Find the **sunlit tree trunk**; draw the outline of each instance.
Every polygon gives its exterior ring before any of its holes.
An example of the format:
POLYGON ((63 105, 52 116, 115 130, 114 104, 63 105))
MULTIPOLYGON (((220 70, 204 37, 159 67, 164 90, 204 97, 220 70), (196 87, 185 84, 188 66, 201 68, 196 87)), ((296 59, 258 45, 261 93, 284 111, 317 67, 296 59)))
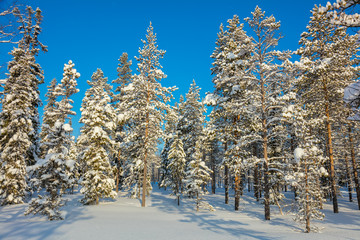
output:
POLYGON ((327 142, 329 159, 330 169, 330 180, 332 196, 333 204, 333 210, 334 214, 339 212, 338 207, 337 195, 336 184, 335 174, 334 161, 333 149, 332 140, 332 133, 330 119, 329 99, 328 94, 327 85, 324 81, 325 104, 326 123, 327 135, 327 142))
MULTIPOLYGON (((227 163, 225 165, 224 181, 225 189, 225 204, 228 204, 229 200, 229 167, 227 163)), ((227 150, 227 142, 225 141, 224 151, 226 152, 227 150)))
POLYGON ((359 182, 357 169, 357 165, 355 157, 355 151, 353 143, 352 131, 350 126, 348 127, 349 137, 349 141, 351 153, 352 164, 353 170, 354 179, 355 187, 357 195, 358 207, 360 211, 360 187, 359 182))
MULTIPOLYGON (((145 203, 147 191, 147 157, 148 153, 147 150, 145 150, 144 158, 143 162, 144 166, 143 175, 142 194, 142 207, 145 207, 145 203)), ((146 144, 147 146, 149 127, 149 112, 147 112, 146 115, 145 122, 146 120, 145 135, 145 144, 145 149, 148 149, 147 148, 146 144)), ((150 100, 150 93, 148 88, 147 95, 147 106, 149 106, 150 100)))

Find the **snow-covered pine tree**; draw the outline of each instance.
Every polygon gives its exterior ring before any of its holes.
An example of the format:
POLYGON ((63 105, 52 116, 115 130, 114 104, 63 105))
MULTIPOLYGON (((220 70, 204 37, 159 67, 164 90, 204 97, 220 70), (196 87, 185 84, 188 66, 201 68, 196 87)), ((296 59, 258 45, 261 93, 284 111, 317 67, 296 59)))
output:
POLYGON ((335 172, 335 168, 336 160, 334 156, 333 133, 336 124, 344 120, 343 114, 346 110, 343 101, 343 89, 350 84, 356 70, 353 66, 353 57, 357 52, 356 41, 356 37, 347 35, 345 28, 335 26, 330 23, 326 14, 320 11, 316 5, 312 11, 312 16, 305 32, 301 36, 300 43, 302 47, 297 52, 302 56, 298 65, 302 71, 301 76, 297 82, 297 87, 303 104, 310 113, 310 118, 315 119, 320 122, 323 127, 312 131, 321 133, 326 143, 328 162, 330 177, 329 182, 333 203, 333 209, 334 213, 338 213, 337 190, 337 182, 335 172))
MULTIPOLYGON (((351 162, 352 168, 352 174, 355 186, 356 194, 357 196, 358 208, 360 211, 360 186, 358 174, 358 163, 355 156, 356 155, 355 151, 354 140, 354 133, 359 126, 357 125, 359 124, 353 124, 349 123, 348 125, 347 123, 348 135, 347 133, 348 141, 348 146, 345 147, 346 149, 350 151, 351 162)), ((350 180, 348 184, 352 183, 351 182, 350 180)))
POLYGON ((128 54, 125 52, 120 56, 117 70, 118 74, 118 78, 112 81, 113 84, 116 84, 115 93, 112 100, 116 113, 116 117, 115 119, 116 123, 116 127, 112 133, 113 137, 117 144, 117 153, 115 159, 115 163, 117 168, 116 173, 116 191, 121 187, 123 179, 122 179, 124 172, 124 165, 126 161, 126 150, 122 149, 124 145, 122 143, 125 136, 126 123, 128 118, 125 114, 127 107, 124 93, 123 89, 131 82, 131 76, 132 78, 131 69, 132 61, 128 59, 128 54))
POLYGON ((178 128, 177 126, 178 134, 184 145, 184 149, 186 154, 186 158, 187 164, 194 159, 192 159, 195 149, 196 140, 203 136, 204 123, 205 119, 205 109, 204 105, 200 99, 200 89, 196 84, 194 79, 185 98, 187 99, 178 107, 182 109, 181 110, 182 115, 179 115, 178 128))
POLYGON ((189 164, 189 168, 186 174, 185 183, 186 189, 186 194, 194 198, 196 202, 196 211, 199 211, 200 208, 204 208, 208 209, 212 211, 214 210, 212 206, 203 199, 203 196, 208 193, 206 189, 206 185, 207 185, 211 178, 210 176, 211 170, 208 168, 203 160, 202 142, 199 139, 196 143, 195 148, 193 159, 189 164))
POLYGON ((156 41, 156 35, 153 31, 151 22, 147 31, 146 40, 142 40, 144 47, 139 49, 139 57, 136 57, 139 74, 134 75, 130 84, 124 90, 127 96, 126 103, 128 107, 127 115, 131 116, 129 133, 126 137, 125 142, 129 151, 132 155, 129 161, 126 179, 125 179, 127 187, 130 187, 136 195, 140 196, 140 189, 142 189, 142 207, 145 207, 145 199, 151 187, 150 183, 149 170, 151 159, 156 159, 157 146, 163 134, 162 126, 165 114, 170 107, 166 104, 172 97, 172 88, 166 88, 161 85, 160 81, 166 76, 161 69, 162 67, 159 62, 165 53, 163 50, 159 50, 156 41))
POLYGON ((324 153, 319 147, 319 141, 313 133, 311 132, 314 125, 319 123, 315 120, 309 119, 309 112, 303 108, 301 101, 297 101, 293 104, 291 104, 283 111, 284 119, 290 123, 297 141, 297 147, 295 148, 293 157, 295 165, 295 171, 284 178, 296 189, 296 198, 295 205, 297 209, 295 220, 305 225, 305 231, 308 232, 317 230, 316 226, 311 226, 311 221, 315 219, 323 220, 324 214, 319 211, 322 207, 323 197, 323 190, 321 186, 320 178, 328 173, 326 171, 322 166, 326 159, 323 157, 324 153))
POLYGON ((311 140, 307 139, 305 144, 296 149, 298 152, 302 152, 299 160, 297 172, 295 172, 295 185, 297 192, 297 199, 298 209, 295 220, 305 224, 305 228, 306 232, 315 231, 318 229, 314 226, 311 226, 311 220, 316 219, 322 220, 325 215, 318 210, 321 209, 323 200, 322 197, 322 193, 319 179, 323 173, 324 169, 321 167, 321 163, 324 162, 324 158, 322 156, 323 152, 316 147, 316 143, 312 143, 311 140))
MULTIPOLYGON (((279 34, 280 23, 276 21, 273 16, 265 17, 265 13, 257 6, 252 14, 252 18, 245 18, 254 33, 253 43, 255 47, 250 60, 251 64, 247 74, 244 76, 250 83, 247 88, 247 103, 244 107, 244 111, 247 112, 247 116, 252 116, 251 120, 253 131, 243 139, 249 143, 260 143, 262 148, 262 157, 264 176, 264 201, 265 219, 270 220, 270 197, 271 188, 275 187, 278 183, 278 173, 282 171, 278 168, 285 157, 282 154, 281 142, 287 138, 286 130, 282 122, 282 114, 281 110, 286 103, 285 99, 289 98, 288 94, 294 95, 285 88, 288 86, 282 73, 287 69, 288 63, 285 59, 289 58, 289 53, 274 50, 281 36, 279 34)), ((242 138, 238 141, 243 144, 242 138)))
MULTIPOLYGON (((241 174, 244 170, 242 163, 246 156, 244 148, 237 145, 242 142, 245 147, 248 141, 239 141, 240 136, 244 136, 253 125, 248 121, 249 117, 249 113, 245 111, 244 105, 249 104, 246 100, 246 94, 249 89, 248 84, 248 80, 245 76, 249 67, 249 60, 254 48, 254 45, 243 29, 243 24, 240 24, 239 17, 235 14, 233 18, 228 20, 228 24, 226 32, 220 25, 220 32, 218 35, 217 46, 212 56, 214 60, 212 71, 214 76, 213 81, 215 85, 215 91, 207 96, 206 103, 215 106, 211 114, 214 123, 218 129, 221 129, 219 139, 225 146, 225 157, 223 163, 225 167, 226 179, 229 171, 229 165, 235 176, 235 208, 237 211, 240 197, 241 174)), ((225 185, 225 202, 227 202, 228 196, 228 187, 225 185)))
POLYGON ((110 131, 116 127, 113 121, 115 116, 114 110, 110 102, 110 85, 108 85, 107 80, 100 69, 97 69, 88 83, 90 87, 86 92, 82 103, 80 123, 84 124, 81 129, 81 134, 78 139, 78 144, 82 145, 82 160, 85 164, 85 169, 81 184, 82 186, 81 192, 85 195, 81 201, 85 204, 98 204, 100 198, 115 198, 117 193, 113 190, 115 186, 113 175, 113 170, 111 167, 109 157, 114 151, 113 147, 114 143, 110 136, 110 131))
POLYGON ((186 161, 185 157, 186 155, 183 148, 183 144, 181 139, 176 135, 175 135, 172 142, 168 155, 168 159, 170 160, 170 165, 169 163, 168 168, 170 171, 170 177, 165 184, 167 186, 171 188, 173 193, 177 198, 177 204, 180 205, 180 197, 184 188, 185 170, 186 165, 186 161))
POLYGON ((329 20, 332 24, 344 26, 349 27, 360 27, 360 15, 355 11, 354 10, 355 7, 360 4, 360 0, 337 0, 337 1, 333 3, 327 2, 326 6, 322 7, 320 4, 319 9, 320 13, 326 13, 329 18, 329 20))
POLYGON ((0 205, 24 203, 27 185, 26 180, 27 176, 26 171, 26 165, 34 164, 34 160, 37 154, 39 118, 37 109, 40 104, 38 85, 43 82, 43 73, 39 64, 37 64, 35 58, 38 54, 40 50, 46 51, 46 47, 39 42, 38 38, 41 30, 40 24, 42 19, 40 8, 35 11, 31 7, 27 7, 26 14, 22 15, 18 10, 16 15, 20 24, 20 30, 21 38, 18 43, 17 47, 13 49, 11 53, 13 60, 8 63, 8 67, 9 73, 4 85, 4 96, 2 100, 0 146, 1 144, 0 167, 0 205))

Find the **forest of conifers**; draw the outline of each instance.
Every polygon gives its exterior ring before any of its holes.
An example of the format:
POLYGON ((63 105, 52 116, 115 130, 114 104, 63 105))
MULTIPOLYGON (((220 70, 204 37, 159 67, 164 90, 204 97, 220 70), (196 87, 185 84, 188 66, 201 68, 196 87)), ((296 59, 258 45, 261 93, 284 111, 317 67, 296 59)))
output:
POLYGON ((357 5, 359 1, 342 0, 324 7, 315 6, 306 30, 299 40, 299 48, 294 52, 276 50, 280 36, 280 22, 257 7, 244 20, 235 15, 220 27, 212 56, 212 79, 214 90, 201 100, 200 87, 193 81, 187 94, 173 105, 169 104, 176 87, 162 87, 161 80, 166 77, 160 63, 166 51, 159 49, 152 24, 147 29, 145 40, 136 57, 136 73, 127 53, 121 53, 117 70, 118 78, 109 82, 100 68, 93 73, 81 107, 81 133, 75 140, 72 124, 74 94, 78 93, 77 80, 80 76, 71 60, 64 65, 61 81, 53 80, 48 84, 43 116, 39 115, 40 98, 39 85, 44 83, 43 70, 36 60, 40 51, 47 52, 47 47, 41 41, 42 10, 14 6, 1 12, 0 16, 10 16, 17 21, 12 28, 0 27, 0 44, 11 43, 15 46, 11 52, 12 60, 7 63, 7 76, 1 81, 0 146, 0 205, 30 203, 25 214, 42 214, 53 220, 62 219, 61 208, 65 203, 63 196, 78 190, 83 194, 82 204, 98 204, 100 199, 116 197, 118 191, 127 191, 130 197, 141 199, 142 206, 146 207, 146 196, 151 194, 152 182, 156 182, 158 187, 170 189, 180 206, 182 198, 194 198, 197 208, 214 209, 202 197, 208 190, 214 194, 218 186, 225 189, 224 201, 228 204, 230 188, 234 191, 235 212, 238 208, 244 190, 253 192, 256 200, 263 203, 265 220, 271 220, 270 205, 277 205, 281 211, 285 191, 293 191, 297 213, 296 220, 304 223, 307 233, 312 230, 311 219, 323 219, 322 206, 325 200, 332 201, 334 214, 339 212, 338 200, 339 188, 347 187, 350 201, 357 201, 360 209, 360 190, 358 173, 359 119, 356 110, 360 102, 358 36, 347 30, 360 25, 358 14, 346 15, 346 10, 357 5), (357 196, 353 200, 354 188, 357 196), (206 115, 206 105, 210 110, 206 115))

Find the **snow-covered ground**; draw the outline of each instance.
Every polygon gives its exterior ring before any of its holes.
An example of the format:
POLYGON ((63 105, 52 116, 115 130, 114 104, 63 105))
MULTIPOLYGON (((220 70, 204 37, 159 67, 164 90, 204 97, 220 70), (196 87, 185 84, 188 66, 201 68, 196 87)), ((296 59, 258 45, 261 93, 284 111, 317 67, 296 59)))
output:
POLYGON ((103 201, 97 206, 82 206, 78 201, 82 196, 78 194, 69 196, 70 200, 65 208, 67 213, 65 221, 47 221, 46 218, 32 215, 24 216, 26 204, 0 207, 0 240, 62 239, 67 240, 80 239, 89 240, 98 239, 102 240, 111 239, 154 239, 159 240, 194 239, 199 240, 204 239, 208 240, 245 239, 340 239, 360 239, 360 213, 355 202, 349 203, 346 197, 340 199, 340 214, 333 214, 331 202, 324 205, 325 220, 316 224, 322 228, 321 233, 313 233, 307 234, 302 232, 302 228, 292 220, 293 216, 289 213, 283 216, 279 214, 277 207, 272 207, 272 221, 263 221, 263 206, 255 201, 253 197, 247 193, 241 198, 240 211, 233 212, 233 198, 228 206, 223 203, 223 191, 219 188, 217 194, 205 196, 216 209, 216 212, 202 211, 197 213, 194 209, 194 203, 188 199, 182 200, 180 208, 176 204, 175 199, 166 192, 155 187, 151 195, 147 200, 147 208, 141 208, 139 200, 126 198, 122 192, 115 201, 103 201))

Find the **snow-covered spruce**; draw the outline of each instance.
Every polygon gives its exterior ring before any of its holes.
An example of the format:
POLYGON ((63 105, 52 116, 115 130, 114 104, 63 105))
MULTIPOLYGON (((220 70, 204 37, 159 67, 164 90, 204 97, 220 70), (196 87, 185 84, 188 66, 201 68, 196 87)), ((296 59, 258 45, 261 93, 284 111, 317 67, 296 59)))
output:
POLYGON ((26 165, 32 165, 37 157, 38 145, 38 131, 39 123, 38 108, 40 101, 38 85, 43 82, 43 73, 39 64, 37 64, 35 58, 41 49, 46 52, 46 47, 39 42, 38 37, 41 31, 40 25, 42 18, 40 8, 35 11, 30 7, 27 7, 26 12, 23 16, 17 8, 15 14, 21 26, 21 38, 18 43, 18 46, 11 51, 13 58, 8 64, 9 73, 3 87, 3 97, 1 101, 2 110, 0 115, 1 121, 1 127, 0 143, 1 147, 0 158, 0 205, 14 204, 23 203, 24 201, 28 185, 27 181, 26 165))
POLYGON ((189 196, 195 199, 196 205, 196 211, 198 211, 202 208, 208 209, 211 211, 215 210, 209 203, 204 200, 203 195, 207 194, 206 185, 210 181, 211 177, 210 176, 211 170, 208 168, 203 160, 203 155, 201 145, 201 141, 197 141, 196 143, 194 157, 193 155, 193 159, 189 164, 189 169, 186 173, 185 184, 185 193, 189 196))
POLYGON ((85 169, 83 174, 81 183, 82 187, 80 191, 84 194, 84 198, 80 201, 85 204, 98 204, 100 198, 116 198, 116 192, 114 191, 115 185, 113 174, 113 170, 111 167, 109 157, 114 151, 114 142, 109 136, 111 129, 115 128, 114 119, 115 115, 114 110, 110 102, 110 87, 107 83, 107 78, 104 78, 103 72, 98 68, 88 83, 91 87, 86 91, 81 110, 82 114, 80 122, 84 124, 81 130, 81 134, 78 139, 78 144, 81 145, 81 160, 84 164, 85 169))
POLYGON ((178 110, 178 116, 179 118, 177 128, 178 134, 184 145, 184 149, 186 154, 187 169, 188 168, 189 162, 193 160, 193 155, 195 151, 195 146, 197 139, 203 136, 203 132, 205 117, 205 110, 204 105, 200 99, 200 90, 202 89, 197 86, 194 79, 185 97, 185 101, 179 103, 178 110))
POLYGON ((67 186, 71 185, 69 175, 67 171, 67 158, 69 149, 66 141, 72 129, 68 124, 64 124, 61 120, 55 122, 51 132, 48 134, 48 144, 49 148, 46 157, 43 159, 39 159, 35 165, 31 167, 35 173, 35 177, 31 180, 38 193, 38 198, 31 200, 25 214, 27 215, 31 213, 35 214, 39 214, 47 216, 49 220, 61 220, 64 218, 60 210, 60 209, 66 202, 61 198, 67 186))
POLYGON ((166 115, 165 132, 164 143, 165 141, 164 146, 161 152, 160 157, 161 162, 159 171, 160 175, 160 187, 164 187, 166 189, 167 185, 166 184, 170 179, 171 181, 171 175, 169 167, 170 162, 171 162, 168 155, 169 155, 170 148, 172 144, 177 131, 178 117, 177 111, 178 109, 178 105, 176 102, 174 107, 170 107, 166 115))
POLYGON ((31 182, 38 192, 38 198, 31 201, 25 214, 39 214, 46 215, 51 220, 63 219, 60 209, 64 204, 62 196, 66 190, 74 186, 76 180, 74 176, 75 172, 75 161, 69 158, 70 147, 74 144, 71 135, 72 131, 70 115, 75 115, 75 112, 71 111, 73 101, 69 98, 80 90, 76 89, 77 84, 76 80, 80 75, 74 68, 73 62, 69 60, 69 64, 64 64, 64 70, 63 77, 60 84, 55 87, 55 79, 51 83, 47 95, 49 101, 45 108, 44 123, 41 134, 43 137, 41 147, 43 158, 39 159, 35 165, 30 168, 33 175, 31 182))
POLYGON ((175 135, 168 154, 168 159, 170 160, 170 164, 168 166, 170 173, 170 177, 166 183, 165 184, 166 186, 171 188, 172 190, 173 196, 174 194, 177 198, 177 204, 180 205, 180 198, 184 188, 185 169, 186 165, 186 161, 185 157, 186 155, 183 148, 183 144, 181 139, 176 135, 175 135))
POLYGON ((41 127, 40 138, 41 139, 40 144, 40 153, 39 157, 44 158, 47 153, 48 149, 49 146, 44 143, 48 142, 48 138, 51 131, 54 126, 57 119, 55 116, 56 108, 57 95, 55 91, 57 84, 57 83, 56 79, 53 79, 50 83, 50 85, 46 88, 48 89, 46 95, 45 93, 46 100, 46 104, 44 108, 43 118, 43 122, 41 127))
POLYGON ((116 191, 122 188, 123 183, 123 179, 125 164, 127 157, 126 145, 123 141, 125 137, 129 116, 125 114, 127 109, 126 97, 124 89, 126 88, 131 81, 132 76, 131 71, 132 60, 128 60, 128 55, 125 51, 118 60, 119 62, 117 70, 118 74, 118 78, 112 81, 115 86, 112 101, 115 111, 116 116, 115 119, 115 124, 116 126, 113 130, 111 134, 112 139, 116 141, 117 154, 113 157, 112 164, 116 166, 115 176, 116 186, 116 191))

